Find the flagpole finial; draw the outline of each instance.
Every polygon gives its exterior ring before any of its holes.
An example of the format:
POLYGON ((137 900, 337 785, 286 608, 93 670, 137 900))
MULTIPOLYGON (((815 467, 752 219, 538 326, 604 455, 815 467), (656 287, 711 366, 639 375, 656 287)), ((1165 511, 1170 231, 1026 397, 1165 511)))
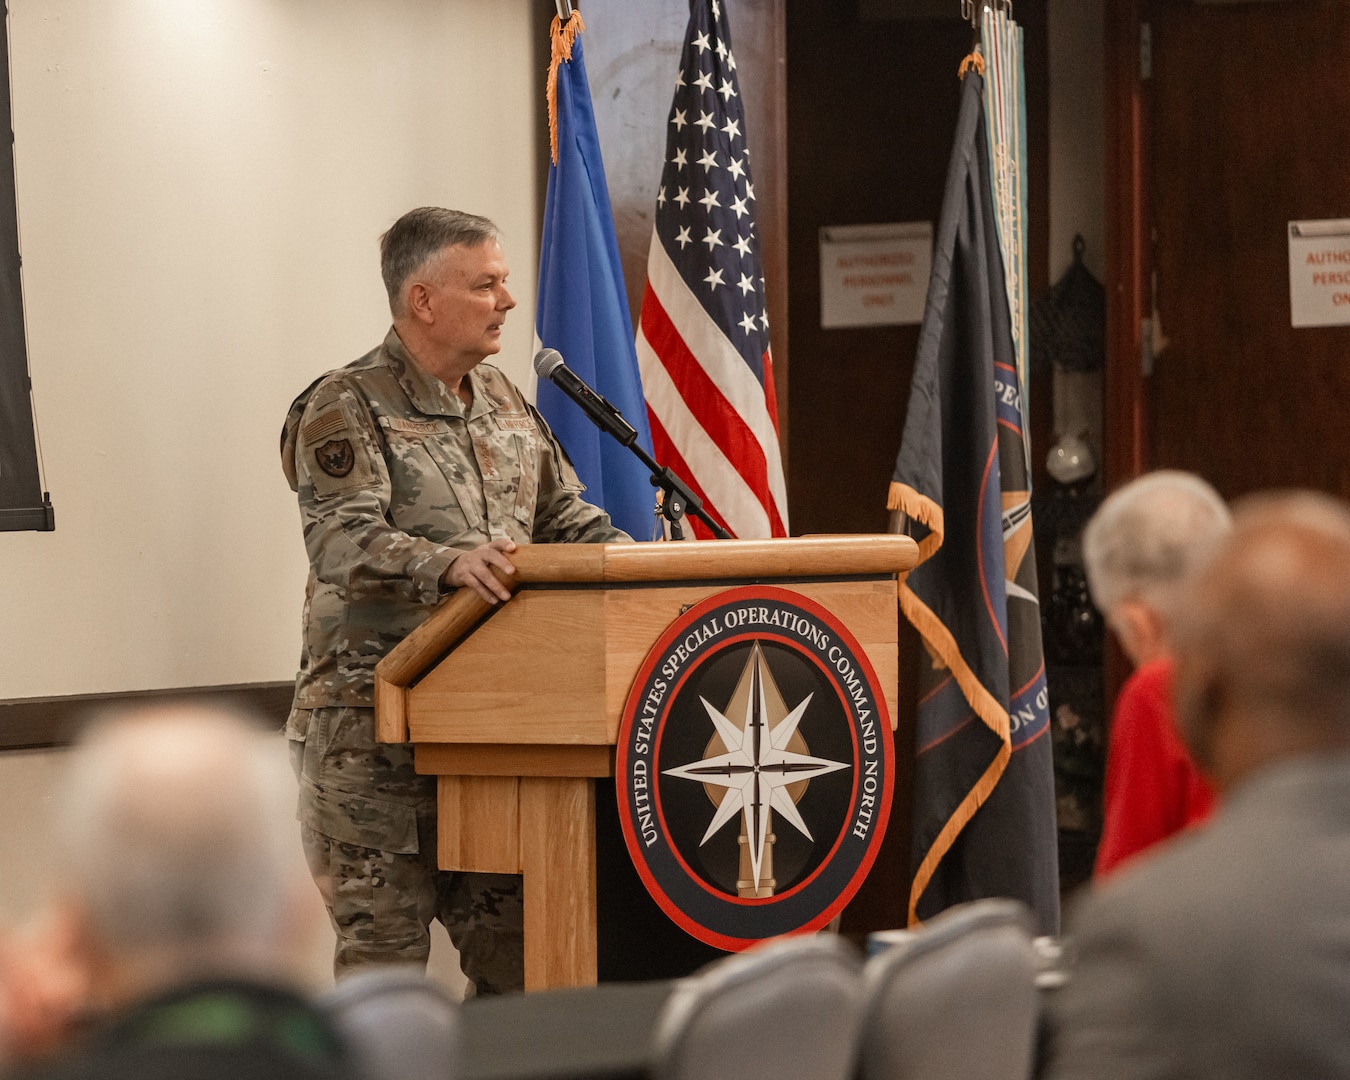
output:
POLYGON ((573 12, 573 8, 571 0, 556 0, 557 17, 561 22, 565 22, 569 20, 573 12))

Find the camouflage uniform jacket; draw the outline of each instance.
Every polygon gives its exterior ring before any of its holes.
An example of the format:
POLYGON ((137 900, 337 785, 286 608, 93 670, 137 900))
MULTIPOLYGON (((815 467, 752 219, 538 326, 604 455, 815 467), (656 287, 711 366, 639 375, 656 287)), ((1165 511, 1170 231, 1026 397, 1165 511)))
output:
POLYGON ((442 577, 458 555, 494 539, 508 537, 516 542, 604 542, 629 539, 602 511, 582 499, 583 485, 543 419, 499 369, 482 363, 467 376, 474 394, 468 407, 438 379, 419 370, 392 328, 382 345, 364 357, 315 381, 291 406, 282 435, 282 467, 298 497, 310 567, 304 610, 304 647, 294 702, 295 709, 373 705, 374 665, 425 618, 444 595, 442 577))

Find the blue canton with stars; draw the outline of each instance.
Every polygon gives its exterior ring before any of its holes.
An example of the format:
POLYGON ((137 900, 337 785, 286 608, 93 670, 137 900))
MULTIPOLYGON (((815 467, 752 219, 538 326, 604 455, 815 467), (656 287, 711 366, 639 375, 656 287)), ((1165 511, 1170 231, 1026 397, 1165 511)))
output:
POLYGON ((769 347, 768 322, 753 205, 755 199, 744 132, 744 122, 728 25, 719 0, 701 1, 694 4, 670 115, 665 164, 657 199, 656 229, 664 248, 689 288, 763 383, 763 356, 769 347))

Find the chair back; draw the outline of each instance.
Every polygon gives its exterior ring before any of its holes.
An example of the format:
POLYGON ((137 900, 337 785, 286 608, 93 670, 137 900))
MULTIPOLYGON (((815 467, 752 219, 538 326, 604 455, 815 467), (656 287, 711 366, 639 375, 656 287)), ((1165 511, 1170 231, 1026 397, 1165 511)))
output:
POLYGON ((952 908, 869 959, 864 974, 865 1002, 859 1061, 859 1080, 1026 1080, 1032 1075, 1038 1022, 1037 961, 1027 908, 1014 900, 980 900, 952 908))
POLYGON ((657 1019, 652 1069, 657 1080, 846 1080, 852 1076, 861 1006, 860 956, 848 943, 831 934, 779 938, 715 962, 679 983, 657 1019))
POLYGON ((459 1005, 445 989, 418 972, 395 966, 360 972, 347 977, 319 998, 318 1003, 344 1038, 365 1080, 452 1080, 460 1072, 459 1005))

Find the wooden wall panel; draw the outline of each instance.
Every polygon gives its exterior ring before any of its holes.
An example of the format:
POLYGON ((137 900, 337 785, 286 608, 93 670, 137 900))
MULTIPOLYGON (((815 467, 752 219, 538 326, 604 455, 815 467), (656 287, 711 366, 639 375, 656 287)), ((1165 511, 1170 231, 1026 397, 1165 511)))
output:
POLYGON ((1143 86, 1139 77, 1141 0, 1106 0, 1106 227, 1107 352, 1104 373, 1104 482, 1109 492, 1147 468, 1144 440, 1146 405, 1140 361, 1140 321, 1143 317, 1147 252, 1144 237, 1146 117, 1143 86))
MULTIPOLYGON (((818 234, 822 226, 882 222, 938 220, 959 105, 958 65, 972 45, 971 27, 957 16, 959 5, 952 3, 953 18, 867 20, 849 12, 849 5, 794 4, 788 12, 788 107, 792 135, 789 148, 790 335, 793 342, 793 391, 789 403, 789 487, 795 532, 874 532, 886 529, 885 497, 901 435, 919 327, 820 328, 818 234)), ((1048 159, 1045 0, 1020 0, 1015 11, 1025 30, 1028 91, 1030 282, 1033 297, 1045 285, 1048 226, 1048 159)))
POLYGON ((1350 497, 1350 445, 1345 438, 1345 402, 1350 395, 1350 327, 1292 328, 1290 315, 1287 222, 1350 216, 1350 91, 1343 68, 1350 45, 1350 5, 1324 2, 1199 7, 1170 0, 1154 4, 1148 178, 1158 314, 1168 340, 1148 380, 1151 464, 1201 471, 1227 498, 1267 488, 1308 487, 1350 497), (1206 71, 1206 58, 1217 55, 1225 60, 1206 71))

